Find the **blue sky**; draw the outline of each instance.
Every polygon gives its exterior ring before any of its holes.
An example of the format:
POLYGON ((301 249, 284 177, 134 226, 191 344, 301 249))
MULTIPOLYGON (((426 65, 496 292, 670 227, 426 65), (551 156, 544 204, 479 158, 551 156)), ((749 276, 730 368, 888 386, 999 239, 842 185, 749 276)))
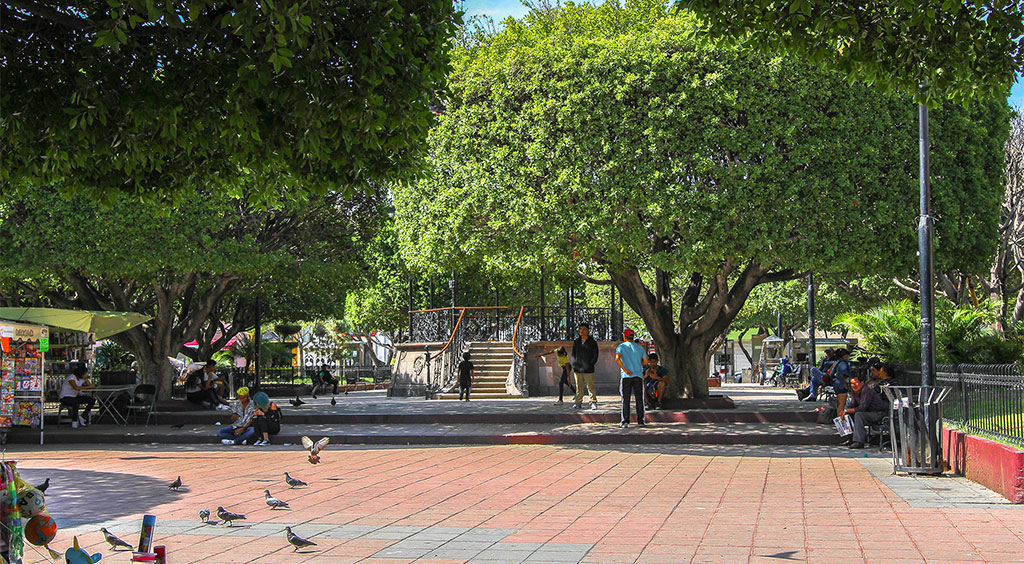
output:
MULTIPOLYGON (((487 15, 491 17, 498 23, 508 17, 518 17, 524 15, 528 10, 520 0, 465 0, 466 16, 481 15, 487 15)), ((1018 76, 1009 98, 1010 105, 1014 107, 1024 109, 1024 78, 1018 76)))

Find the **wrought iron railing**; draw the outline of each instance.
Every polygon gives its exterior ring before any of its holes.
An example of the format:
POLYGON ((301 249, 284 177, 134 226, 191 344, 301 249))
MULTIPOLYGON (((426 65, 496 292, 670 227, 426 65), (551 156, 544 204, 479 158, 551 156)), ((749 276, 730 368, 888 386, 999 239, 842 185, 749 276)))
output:
POLYGON ((452 333, 455 322, 465 312, 463 332, 467 341, 511 341, 517 325, 527 331, 530 340, 571 340, 575 338, 580 323, 588 323, 592 336, 599 340, 618 340, 621 323, 621 315, 608 308, 543 306, 512 307, 460 307, 410 311, 410 342, 446 342, 452 333))
MULTIPOLYGON (((519 312, 515 329, 512 340, 514 356, 513 357, 513 367, 510 375, 512 379, 512 387, 523 397, 528 397, 528 386, 526 378, 526 353, 529 345, 531 333, 530 328, 522 324, 526 308, 522 307, 519 312)), ((537 327, 532 327, 534 332, 533 336, 535 340, 539 334, 539 331, 537 327)))
POLYGON ((454 308, 458 313, 451 332, 444 346, 437 352, 429 355, 427 390, 432 393, 439 393, 452 391, 457 384, 457 364, 468 347, 468 343, 465 337, 466 331, 463 324, 467 319, 468 308, 454 308))
MULTIPOLYGON (((942 402, 943 419, 970 432, 986 435, 1024 447, 1024 364, 1002 365, 965 365, 937 365, 936 370, 935 385, 950 387, 950 392, 942 402)), ((896 365, 894 371, 899 384, 915 385, 920 383, 920 365, 896 365)))

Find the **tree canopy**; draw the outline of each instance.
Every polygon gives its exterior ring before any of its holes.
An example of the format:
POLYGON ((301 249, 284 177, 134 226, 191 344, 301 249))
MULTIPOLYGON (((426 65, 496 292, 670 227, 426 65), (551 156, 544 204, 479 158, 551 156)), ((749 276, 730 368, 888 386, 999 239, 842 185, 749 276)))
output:
POLYGON ((1005 98, 1016 75, 1024 69, 1024 3, 1020 0, 859 0, 676 0, 677 6, 698 13, 704 31, 715 39, 748 44, 758 48, 785 49, 813 60, 826 62, 851 77, 871 83, 886 91, 898 90, 909 93, 922 103, 947 98, 960 101, 978 97, 1005 98))
MULTIPOLYGON (((396 210, 407 255, 414 264, 462 265, 479 257, 511 266, 539 259, 566 272, 610 276, 629 305, 641 316, 685 394, 707 394, 701 359, 738 314, 751 290, 761 283, 796 278, 809 270, 841 276, 910 271, 915 261, 916 166, 916 120, 913 105, 793 58, 704 45, 695 39, 691 15, 669 15, 659 2, 628 5, 574 6, 530 14, 479 45, 455 53, 449 106, 430 136, 431 171, 421 183, 396 191, 396 210)), ((935 211, 939 215, 937 264, 985 264, 994 251, 1008 110, 1004 102, 947 108, 934 123, 935 211)))
POLYGON ((261 298, 264 320, 295 321, 342 315, 346 291, 364 277, 359 250, 381 219, 375 199, 363 196, 348 200, 335 193, 309 201, 304 206, 267 210, 236 200, 214 198, 200 192, 188 205, 168 210, 156 203, 136 203, 123 196, 107 207, 88 199, 64 197, 54 189, 39 188, 0 203, 0 238, 6 246, 0 256, 0 294, 12 301, 96 310, 134 311, 154 315, 151 322, 115 336, 115 340, 133 351, 153 380, 171 377, 166 357, 182 353, 205 359, 239 332, 252 328, 256 318, 256 298, 261 298), (183 348, 183 344, 198 339, 199 350, 183 348))
POLYGON ((5 143, 0 169, 0 192, 46 184, 109 199, 119 194, 156 199, 183 197, 196 188, 220 196, 250 195, 267 201, 364 186, 368 180, 387 181, 405 178, 417 168, 432 117, 427 104, 442 89, 449 66, 448 46, 460 17, 450 0, 227 2, 219 0, 63 2, 7 1, 0 5, 0 64, 5 84, 0 94, 0 131, 5 143))

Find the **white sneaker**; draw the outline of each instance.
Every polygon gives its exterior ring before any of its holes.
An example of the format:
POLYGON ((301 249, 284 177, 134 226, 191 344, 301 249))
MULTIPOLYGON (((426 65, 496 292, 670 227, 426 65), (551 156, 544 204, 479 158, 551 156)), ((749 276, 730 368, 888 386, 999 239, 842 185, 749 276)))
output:
POLYGON ((78 421, 78 425, 82 427, 84 427, 88 426, 88 424, 84 418, 80 416, 79 415, 78 421))
POLYGON ((229 439, 222 439, 222 441, 221 441, 223 445, 233 445, 235 444, 233 440, 229 439))
POLYGON ((230 409, 229 406, 222 404, 218 404, 216 408, 218 410, 226 410, 230 409))
POLYGON ((71 426, 73 429, 77 429, 79 427, 79 423, 76 421, 72 421, 71 426))
POLYGON ((259 440, 254 443, 254 446, 267 446, 269 445, 269 441, 265 440, 259 440))
POLYGON ((596 403, 591 403, 590 405, 590 409, 594 410, 598 409, 598 404, 596 403))

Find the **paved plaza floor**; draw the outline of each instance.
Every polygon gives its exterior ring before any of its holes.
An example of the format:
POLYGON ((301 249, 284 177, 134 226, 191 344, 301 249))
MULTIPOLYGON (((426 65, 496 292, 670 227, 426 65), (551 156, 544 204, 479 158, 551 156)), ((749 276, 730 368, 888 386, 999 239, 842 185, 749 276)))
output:
MULTIPOLYGON (((104 526, 131 543, 137 542, 142 514, 157 515, 156 543, 168 546, 168 563, 299 562, 350 563, 654 563, 810 562, 815 563, 1024 562, 1024 509, 962 478, 892 476, 890 460, 883 454, 823 446, 530 445, 498 446, 331 446, 322 453, 323 463, 312 467, 299 447, 142 446, 38 447, 9 445, 5 457, 15 460, 31 482, 52 478, 46 503, 62 528, 53 546, 62 553, 76 533, 84 546, 104 553, 102 563, 128 563, 130 552, 111 553, 98 531, 104 526), (248 516, 232 526, 200 523, 198 510, 220 506, 248 516), (296 553, 284 538, 285 525, 318 545, 296 553), (271 510, 264 504, 264 489, 292 505, 290 510, 271 510), (285 471, 310 483, 308 488, 289 489, 282 478, 285 471), (169 490, 166 485, 180 475, 185 485, 179 492, 169 490)), ((29 551, 26 562, 42 562, 44 557, 29 551)))

